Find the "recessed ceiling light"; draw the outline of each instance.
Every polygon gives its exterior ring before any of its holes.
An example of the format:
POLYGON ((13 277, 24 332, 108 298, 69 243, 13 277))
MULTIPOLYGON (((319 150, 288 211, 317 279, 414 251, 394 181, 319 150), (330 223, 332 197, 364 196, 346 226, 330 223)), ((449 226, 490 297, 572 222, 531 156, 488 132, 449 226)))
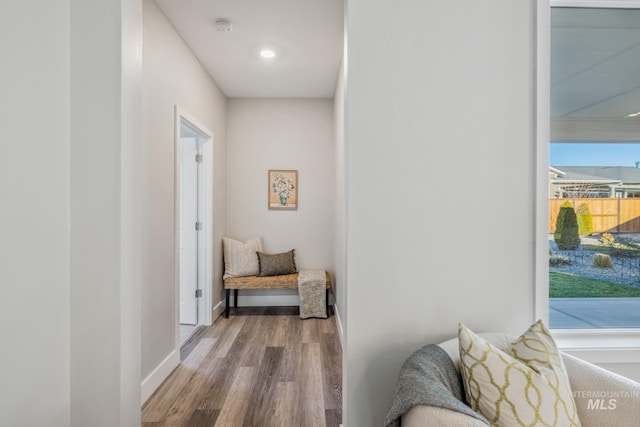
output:
POLYGON ((262 49, 260 52, 260 56, 265 59, 273 59, 276 55, 274 51, 270 49, 262 49))
POLYGON ((218 32, 228 32, 232 31, 233 28, 233 24, 229 21, 228 20, 223 18, 220 18, 215 21, 215 27, 218 32))

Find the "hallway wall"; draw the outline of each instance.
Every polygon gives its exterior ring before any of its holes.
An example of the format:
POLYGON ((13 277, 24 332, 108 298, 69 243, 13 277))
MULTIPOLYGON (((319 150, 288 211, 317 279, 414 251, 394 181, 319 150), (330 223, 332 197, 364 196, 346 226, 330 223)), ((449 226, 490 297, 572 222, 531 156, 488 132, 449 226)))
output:
POLYGON ((534 321, 534 172, 535 2, 506 0, 439 2, 374 2, 348 1, 348 84, 346 118, 347 156, 347 309, 345 398, 348 403, 345 426, 380 426, 391 401, 401 363, 415 350, 428 343, 436 343, 455 336, 459 321, 478 331, 496 330, 519 334, 534 321), (380 31, 392 24, 394 31, 380 31))
POLYGON ((20 427, 41 426, 64 427, 70 424, 70 239, 70 78, 70 1, 0 1, 0 26, 6 37, 0 38, 0 51, 5 59, 0 70, 2 93, 0 101, 0 125, 3 135, 0 145, 0 287, 0 320, 3 328, 2 337, 0 399, 0 425, 20 427))
POLYGON ((213 152, 213 192, 214 196, 213 267, 213 307, 222 302, 222 269, 221 238, 226 227, 226 98, 153 1, 143 0, 143 140, 147 174, 144 178, 143 212, 145 219, 144 223, 142 297, 142 379, 146 378, 170 356, 177 362, 174 308, 176 296, 175 288, 174 241, 175 165, 174 140, 174 105, 178 105, 214 133, 213 152))

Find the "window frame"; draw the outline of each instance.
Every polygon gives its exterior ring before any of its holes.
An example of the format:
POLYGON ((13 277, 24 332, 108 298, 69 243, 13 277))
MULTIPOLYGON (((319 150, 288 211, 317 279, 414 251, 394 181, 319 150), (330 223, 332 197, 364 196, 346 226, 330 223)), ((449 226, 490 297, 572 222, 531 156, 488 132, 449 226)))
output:
MULTIPOLYGON (((536 143, 535 152, 536 188, 535 192, 536 214, 534 238, 535 276, 534 314, 536 319, 544 319, 548 324, 549 318, 548 220, 549 198, 548 178, 550 131, 550 12, 552 7, 601 8, 613 9, 617 8, 640 9, 640 0, 619 0, 613 1, 591 0, 544 0, 536 2, 536 41, 537 45, 536 52, 536 143)), ((617 329, 550 329, 560 349, 594 363, 638 363, 640 359, 640 328, 621 328, 617 329)))

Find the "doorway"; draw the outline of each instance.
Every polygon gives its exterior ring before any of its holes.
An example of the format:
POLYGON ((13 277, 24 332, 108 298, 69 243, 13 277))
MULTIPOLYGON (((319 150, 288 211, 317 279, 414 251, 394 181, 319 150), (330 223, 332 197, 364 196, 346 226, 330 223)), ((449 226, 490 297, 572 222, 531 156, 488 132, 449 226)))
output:
POLYGON ((176 177, 175 189, 176 193, 176 221, 175 234, 176 256, 176 340, 178 349, 191 335, 197 326, 211 324, 211 298, 212 222, 212 149, 213 133, 176 105, 175 114, 176 133, 175 137, 176 177))

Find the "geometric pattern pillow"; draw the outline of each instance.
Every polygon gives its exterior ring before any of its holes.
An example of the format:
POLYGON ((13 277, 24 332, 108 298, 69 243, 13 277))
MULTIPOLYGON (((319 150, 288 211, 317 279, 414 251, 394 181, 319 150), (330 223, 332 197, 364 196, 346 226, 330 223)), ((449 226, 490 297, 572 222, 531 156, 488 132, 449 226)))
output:
POLYGON ((460 365, 467 401, 471 408, 485 416, 493 426, 581 426, 579 421, 568 378, 560 353, 550 333, 540 319, 504 351, 499 349, 476 334, 463 325, 459 324, 459 333, 460 365))
POLYGON ((222 237, 223 244, 225 271, 223 277, 225 279, 231 277, 252 276, 258 274, 259 269, 258 264, 258 260, 256 252, 263 251, 263 243, 261 237, 255 237, 243 242, 226 237, 222 237))

